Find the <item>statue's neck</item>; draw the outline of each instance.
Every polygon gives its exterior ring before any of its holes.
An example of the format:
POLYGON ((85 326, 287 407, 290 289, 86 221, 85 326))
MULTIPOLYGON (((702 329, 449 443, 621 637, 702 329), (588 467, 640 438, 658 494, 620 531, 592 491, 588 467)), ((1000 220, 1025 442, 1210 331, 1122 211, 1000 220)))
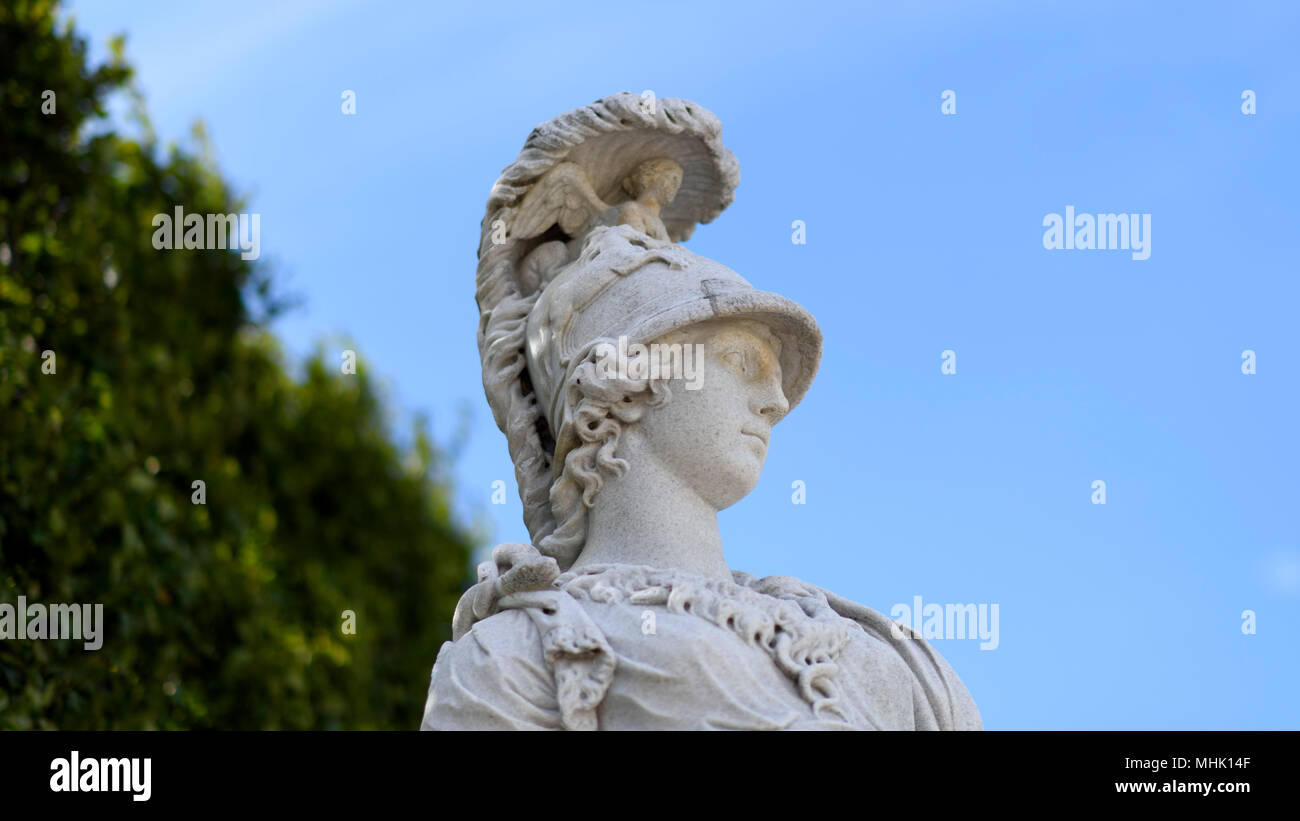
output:
POLYGON ((588 515, 586 543, 572 569, 607 564, 629 564, 680 570, 709 578, 731 581, 732 575, 724 559, 717 519, 717 511, 652 456, 643 453, 630 460, 630 469, 621 477, 607 478, 588 515))

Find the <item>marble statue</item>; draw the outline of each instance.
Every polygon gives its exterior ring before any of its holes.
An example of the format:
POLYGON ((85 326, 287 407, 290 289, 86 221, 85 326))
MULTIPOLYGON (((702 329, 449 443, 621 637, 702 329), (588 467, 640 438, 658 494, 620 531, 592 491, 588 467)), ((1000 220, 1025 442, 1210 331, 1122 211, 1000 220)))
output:
POLYGON ((955 673, 919 634, 876 611, 789 576, 759 578, 727 568, 716 516, 755 488, 776 424, 805 396, 819 364, 823 338, 811 314, 784 296, 755 289, 735 271, 682 247, 697 224, 711 222, 731 201, 740 176, 736 159, 721 142, 718 118, 690 101, 668 98, 646 105, 642 97, 624 92, 567 113, 538 127, 492 189, 483 223, 477 277, 484 387, 496 421, 508 439, 531 542, 499 545, 455 608, 452 641, 443 645, 434 664, 422 729, 981 729, 979 710, 955 673), (629 344, 669 351, 702 351, 694 384, 670 369, 602 367, 598 352, 629 344))

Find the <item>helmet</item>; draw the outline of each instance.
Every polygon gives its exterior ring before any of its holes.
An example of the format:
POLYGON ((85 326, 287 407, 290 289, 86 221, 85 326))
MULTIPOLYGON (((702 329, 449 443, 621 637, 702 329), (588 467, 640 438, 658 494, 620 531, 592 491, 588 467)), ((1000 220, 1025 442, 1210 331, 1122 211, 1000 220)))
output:
POLYGON ((781 341, 780 357, 784 394, 792 409, 808 390, 821 358, 822 337, 814 318, 795 302, 778 294, 757 290, 732 269, 671 243, 653 240, 627 226, 601 227, 588 234, 578 259, 560 271, 543 289, 529 315, 526 333, 528 369, 536 396, 555 439, 552 469, 558 474, 568 451, 579 443, 572 427, 571 391, 567 390, 577 368, 600 343, 625 339, 630 344, 649 344, 670 333, 707 321, 723 319, 750 319, 766 325, 781 341))

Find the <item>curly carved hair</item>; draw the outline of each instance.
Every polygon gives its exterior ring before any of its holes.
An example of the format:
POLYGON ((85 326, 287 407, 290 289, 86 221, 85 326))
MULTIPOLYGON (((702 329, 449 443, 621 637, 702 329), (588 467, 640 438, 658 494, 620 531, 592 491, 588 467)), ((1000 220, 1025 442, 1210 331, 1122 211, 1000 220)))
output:
POLYGON ((539 541, 538 548, 544 554, 555 558, 562 569, 567 569, 577 558, 585 543, 588 512, 607 478, 621 477, 629 470, 629 463, 615 455, 624 426, 638 422, 652 408, 663 407, 672 397, 667 378, 631 378, 622 374, 603 374, 596 364, 596 345, 586 360, 577 367, 569 384, 575 410, 574 429, 582 443, 566 454, 562 473, 550 487, 550 506, 556 525, 553 531, 539 541))

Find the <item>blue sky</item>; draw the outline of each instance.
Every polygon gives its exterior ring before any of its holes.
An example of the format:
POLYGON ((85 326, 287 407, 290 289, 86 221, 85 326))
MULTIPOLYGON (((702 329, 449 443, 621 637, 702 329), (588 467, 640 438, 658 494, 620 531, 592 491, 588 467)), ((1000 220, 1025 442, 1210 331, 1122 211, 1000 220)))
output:
POLYGON ((537 123, 623 89, 691 99, 717 113, 743 173, 735 204, 688 245, 808 307, 826 334, 823 368, 806 399, 777 429, 759 488, 720 518, 729 564, 752 573, 795 575, 888 613, 897 602, 998 604, 999 648, 954 638, 935 642, 972 691, 989 729, 1300 729, 1300 427, 1300 262, 1296 200, 1300 138, 1300 7, 1286 3, 1060 3, 754 4, 485 4, 321 2, 140 3, 75 3, 69 8, 101 56, 110 35, 122 31, 159 135, 184 141, 194 119, 205 121, 221 168, 262 216, 263 260, 305 304, 275 326, 289 352, 301 357, 319 340, 348 336, 404 414, 427 412, 440 440, 452 435, 461 407, 470 409, 468 437, 457 466, 463 512, 490 521, 497 541, 527 540, 508 455, 483 398, 475 339, 474 258, 487 192, 537 123), (1044 250, 1043 217, 1069 207, 1079 212, 1151 214, 1151 258, 1139 261, 1120 250, 1044 250), (494 479, 509 483, 508 505, 489 503, 494 479), (357 115, 340 114, 342 90, 357 92, 357 115), (956 351, 957 374, 940 373, 942 351, 956 351), (941 92, 956 92, 956 115, 941 114, 941 92), (807 223, 807 244, 791 243, 792 221, 807 223), (1241 373, 1244 349, 1256 351, 1257 374, 1241 373), (1257 634, 1243 635, 1242 611, 1256 611, 1257 634), (793 481, 806 482, 807 504, 791 503, 793 481), (1257 114, 1241 113, 1244 89, 1255 91, 1257 114), (1106 505, 1091 503, 1096 479, 1106 481, 1106 505))

